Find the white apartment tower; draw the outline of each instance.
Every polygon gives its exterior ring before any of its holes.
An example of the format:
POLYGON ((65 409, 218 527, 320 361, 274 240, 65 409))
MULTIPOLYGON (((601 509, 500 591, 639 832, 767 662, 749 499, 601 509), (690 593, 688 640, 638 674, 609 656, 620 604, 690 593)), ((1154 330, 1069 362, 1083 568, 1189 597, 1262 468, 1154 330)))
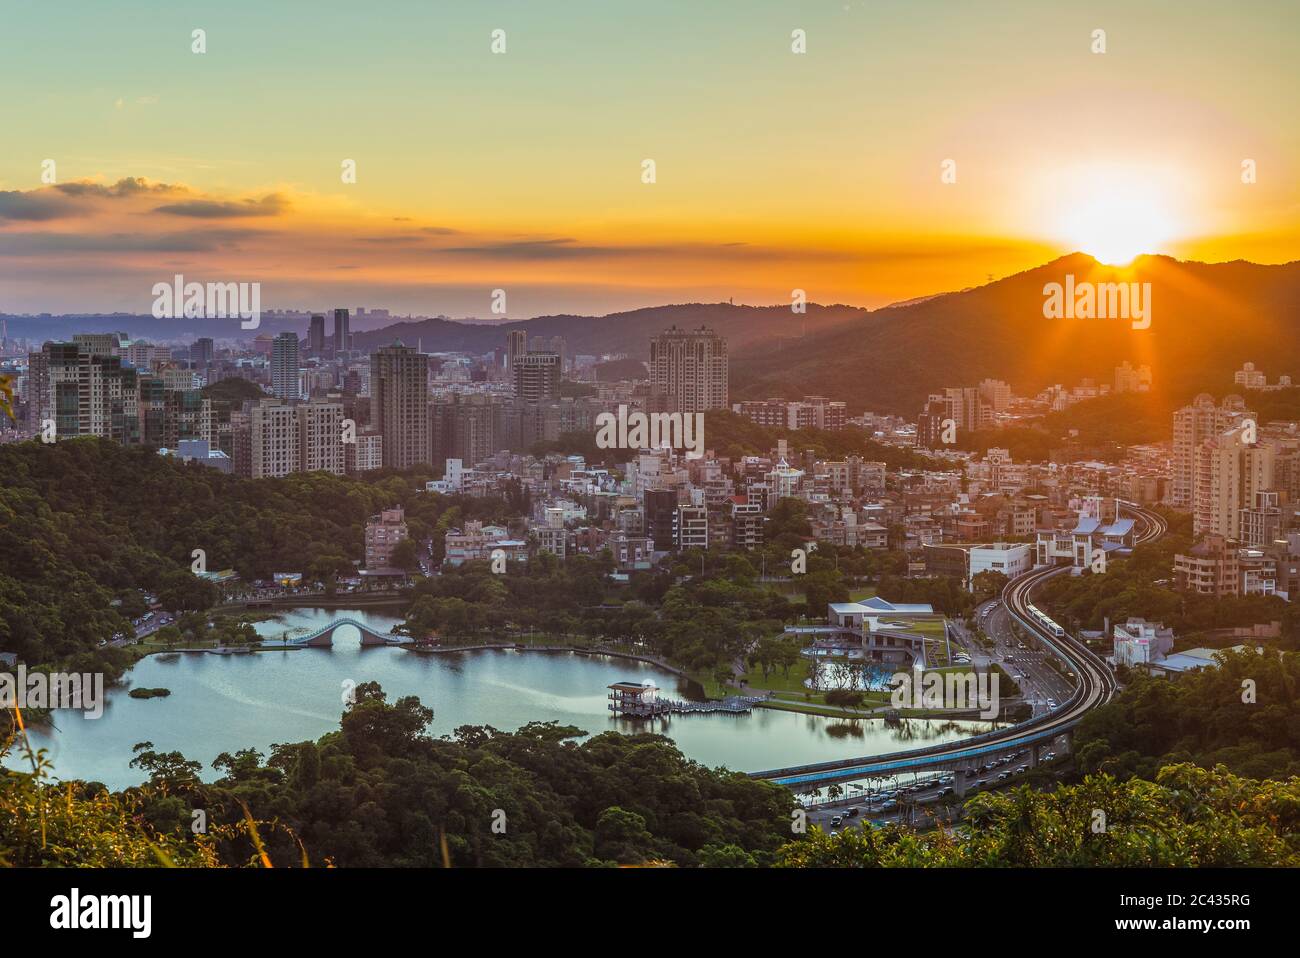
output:
POLYGON ((1244 419, 1255 419, 1255 414, 1247 410, 1241 396, 1227 395, 1220 407, 1207 392, 1196 396, 1191 404, 1174 412, 1173 437, 1173 473, 1169 499, 1171 505, 1184 509, 1192 509, 1196 497, 1198 458, 1198 450, 1206 441, 1219 436, 1239 425, 1244 419))

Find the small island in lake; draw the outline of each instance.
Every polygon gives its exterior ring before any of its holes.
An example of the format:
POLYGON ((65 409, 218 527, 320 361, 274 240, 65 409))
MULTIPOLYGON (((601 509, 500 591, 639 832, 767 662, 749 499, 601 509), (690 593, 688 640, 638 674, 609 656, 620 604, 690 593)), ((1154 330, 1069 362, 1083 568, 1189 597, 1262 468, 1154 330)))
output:
POLYGON ((171 691, 166 688, 145 688, 133 688, 128 693, 130 697, 140 699, 145 699, 157 697, 165 697, 170 695, 171 691))

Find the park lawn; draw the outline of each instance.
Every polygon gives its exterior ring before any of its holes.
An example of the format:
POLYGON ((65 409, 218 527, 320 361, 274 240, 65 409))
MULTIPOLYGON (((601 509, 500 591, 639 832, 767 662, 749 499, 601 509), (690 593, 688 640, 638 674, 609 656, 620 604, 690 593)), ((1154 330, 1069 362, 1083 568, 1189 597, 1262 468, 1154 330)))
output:
POLYGON ((877 592, 874 586, 863 586, 849 591, 849 601, 857 602, 876 597, 877 592))
POLYGON ((771 672, 765 679, 760 668, 752 668, 737 679, 744 678, 747 683, 745 687, 753 690, 796 693, 800 695, 807 689, 804 683, 810 676, 810 662, 806 657, 800 656, 800 661, 790 667, 788 676, 779 667, 771 672))

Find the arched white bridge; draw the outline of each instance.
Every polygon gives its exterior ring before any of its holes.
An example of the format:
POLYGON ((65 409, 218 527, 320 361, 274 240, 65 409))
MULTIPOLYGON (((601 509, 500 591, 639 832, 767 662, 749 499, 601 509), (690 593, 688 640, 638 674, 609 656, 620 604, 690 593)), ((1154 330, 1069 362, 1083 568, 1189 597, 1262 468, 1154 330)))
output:
POLYGON ((345 626, 351 626, 361 632, 361 646, 400 645, 412 643, 413 639, 409 636, 381 632, 353 618, 344 617, 335 620, 309 634, 284 640, 285 645, 303 647, 332 647, 335 630, 345 626))

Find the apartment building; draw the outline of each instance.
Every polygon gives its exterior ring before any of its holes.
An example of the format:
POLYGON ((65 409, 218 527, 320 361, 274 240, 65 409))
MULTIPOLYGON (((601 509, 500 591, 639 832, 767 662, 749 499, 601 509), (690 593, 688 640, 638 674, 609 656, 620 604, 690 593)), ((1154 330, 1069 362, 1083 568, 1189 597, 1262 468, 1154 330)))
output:
POLYGON ((522 355, 516 355, 512 362, 512 379, 515 398, 523 402, 539 402, 560 399, 559 385, 561 378, 560 355, 549 352, 529 352, 522 355))
POLYGON ((705 325, 689 331, 673 326, 651 339, 649 369, 651 391, 665 411, 697 412, 728 408, 729 376, 729 363, 726 340, 705 325))
POLYGON ((428 360, 421 354, 399 342, 382 348, 371 355, 371 413, 375 429, 381 436, 384 467, 402 469, 432 461, 429 437, 428 360))
POLYGON ((1199 450, 1206 441, 1221 435, 1238 426, 1246 419, 1256 420, 1255 414, 1247 409, 1241 396, 1227 395, 1221 405, 1217 405, 1213 397, 1206 393, 1200 393, 1190 404, 1174 412, 1173 437, 1173 472, 1169 492, 1169 503, 1181 509, 1193 509, 1198 482, 1206 482, 1198 474, 1201 467, 1199 450))
POLYGON ((1224 433, 1205 440, 1197 450, 1193 502, 1193 528, 1196 535, 1213 534, 1236 540, 1241 538, 1241 511, 1255 502, 1256 494, 1273 488, 1275 450, 1270 443, 1247 442, 1248 429, 1238 426, 1224 433))
POLYGON ((1174 564, 1175 587, 1182 591, 1218 597, 1240 595, 1240 564, 1236 549, 1231 549, 1223 536, 1208 536, 1203 542, 1197 545, 1187 554, 1176 554, 1174 564))
POLYGON ((392 556, 397 544, 409 538, 409 532, 404 519, 404 510, 400 506, 385 510, 368 519, 365 528, 365 567, 368 572, 391 572, 393 568, 392 556))

